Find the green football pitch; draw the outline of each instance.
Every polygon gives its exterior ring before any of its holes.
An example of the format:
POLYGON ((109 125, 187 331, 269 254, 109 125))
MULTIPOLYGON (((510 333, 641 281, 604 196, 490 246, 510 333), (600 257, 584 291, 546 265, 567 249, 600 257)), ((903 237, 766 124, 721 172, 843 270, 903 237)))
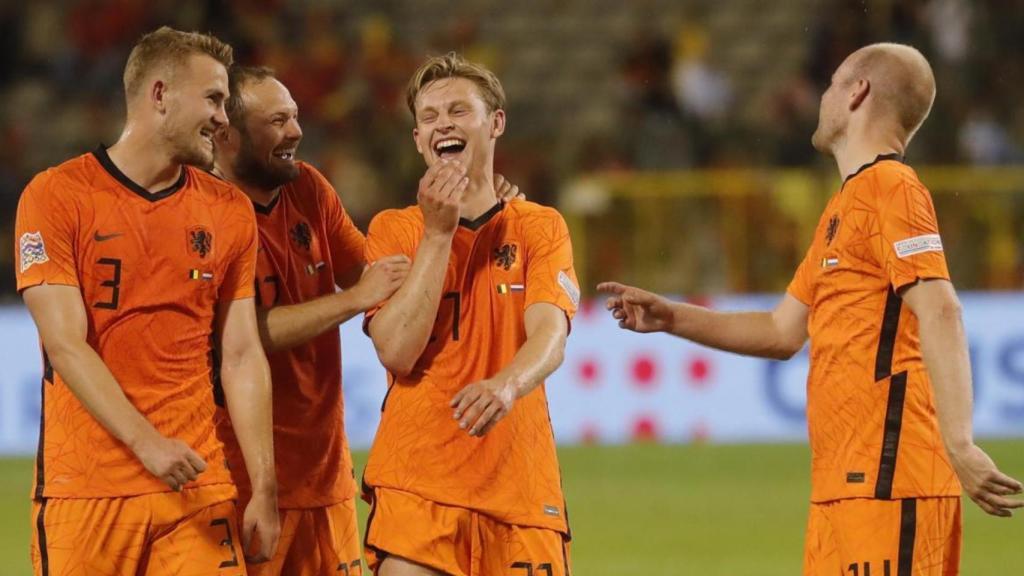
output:
MULTIPOLYGON (((808 494, 808 449, 802 445, 688 446, 635 445, 618 447, 576 447, 559 450, 574 540, 572 547, 574 572, 582 576, 665 575, 792 576, 800 573, 803 534, 808 494)), ((987 517, 972 504, 966 502, 963 574, 970 576, 992 576, 1024 573, 1024 513, 1007 520, 987 517)), ((30 574, 27 545, 30 537, 29 494, 32 465, 31 460, 0 459, 0 575, 19 576, 30 574)), ((1024 479, 1024 440, 983 443, 1005 472, 1024 479)), ((357 466, 361 467, 366 453, 357 453, 357 466)), ((367 509, 359 510, 364 520, 367 509)))

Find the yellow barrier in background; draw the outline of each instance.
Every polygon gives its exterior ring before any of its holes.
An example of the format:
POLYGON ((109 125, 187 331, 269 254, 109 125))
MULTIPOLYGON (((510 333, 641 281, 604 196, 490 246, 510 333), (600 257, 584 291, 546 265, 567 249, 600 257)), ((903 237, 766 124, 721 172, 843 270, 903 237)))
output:
MULTIPOLYGON (((658 292, 692 295, 783 291, 805 252, 825 203, 841 184, 833 171, 805 169, 715 169, 653 173, 631 172, 592 173, 574 180, 562 189, 558 204, 572 231, 577 269, 584 292, 593 293, 593 285, 602 280, 615 279, 637 284, 658 292)), ((1024 167, 962 167, 930 166, 917 169, 922 180, 932 192, 953 280, 960 289, 1008 290, 1024 288, 1024 167)))

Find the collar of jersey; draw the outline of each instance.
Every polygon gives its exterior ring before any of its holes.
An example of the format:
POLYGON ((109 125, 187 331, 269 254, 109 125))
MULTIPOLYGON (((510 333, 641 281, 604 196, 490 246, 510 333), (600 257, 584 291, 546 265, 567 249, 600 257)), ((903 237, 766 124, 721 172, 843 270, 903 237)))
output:
POLYGON ((478 230, 486 224, 505 207, 503 202, 498 202, 490 209, 475 219, 471 220, 464 218, 459 218, 459 225, 473 231, 478 230))
POLYGON ((282 194, 280 190, 268 204, 264 205, 260 204, 253 200, 252 202, 255 212, 264 215, 270 215, 273 210, 278 203, 280 199, 282 194))
POLYGON ((845 179, 843 183, 844 185, 859 174, 875 165, 881 161, 892 160, 904 163, 904 157, 898 153, 894 153, 882 154, 878 155, 873 161, 862 166, 856 171, 845 179))
POLYGON ((124 186, 141 197, 151 202, 155 202, 168 197, 179 191, 186 184, 186 169, 182 167, 179 179, 175 183, 168 187, 152 194, 143 187, 132 180, 119 169, 113 162, 109 156, 105 145, 101 144, 93 153, 96 158, 103 168, 114 178, 124 186))

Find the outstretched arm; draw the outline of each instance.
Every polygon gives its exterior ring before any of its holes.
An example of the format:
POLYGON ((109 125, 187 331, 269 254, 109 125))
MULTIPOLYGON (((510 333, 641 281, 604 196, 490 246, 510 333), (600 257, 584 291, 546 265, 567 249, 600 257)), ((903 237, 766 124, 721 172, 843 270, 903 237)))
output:
POLYGON ((807 340, 808 307, 791 295, 787 293, 773 311, 741 312, 722 312, 684 303, 673 302, 663 297, 634 287, 612 282, 598 284, 597 290, 611 294, 605 305, 619 322, 620 327, 640 333, 665 332, 712 348, 745 355, 787 360, 798 352, 807 340))

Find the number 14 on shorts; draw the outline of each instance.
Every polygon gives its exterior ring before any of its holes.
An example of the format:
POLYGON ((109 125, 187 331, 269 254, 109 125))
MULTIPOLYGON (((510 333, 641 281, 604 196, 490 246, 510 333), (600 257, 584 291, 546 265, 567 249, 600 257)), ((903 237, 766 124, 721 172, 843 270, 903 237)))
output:
MULTIPOLYGON (((847 568, 847 573, 850 576, 871 576, 872 572, 872 563, 866 561, 862 563, 852 563, 847 568)), ((891 560, 884 560, 882 564, 882 573, 880 574, 876 573, 876 576, 893 576, 891 572, 891 560)))

